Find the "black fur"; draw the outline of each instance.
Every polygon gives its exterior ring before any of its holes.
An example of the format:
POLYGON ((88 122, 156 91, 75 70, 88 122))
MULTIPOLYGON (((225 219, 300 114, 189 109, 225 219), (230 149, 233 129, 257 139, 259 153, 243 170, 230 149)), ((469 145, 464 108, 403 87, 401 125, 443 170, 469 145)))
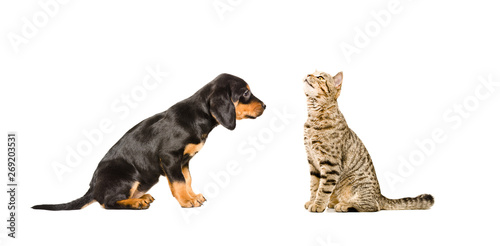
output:
POLYGON ((81 198, 65 204, 32 206, 36 209, 57 210, 67 210, 80 209, 89 203, 95 200, 106 208, 124 208, 117 204, 117 201, 128 199, 131 195, 130 191, 133 184, 138 181, 139 185, 136 191, 146 192, 158 182, 160 175, 166 175, 170 183, 175 182, 186 182, 181 169, 187 167, 192 156, 183 153, 187 144, 197 144, 203 142, 214 127, 220 124, 230 130, 235 129, 236 123, 235 101, 241 104, 259 103, 260 107, 256 115, 248 115, 248 118, 254 118, 260 115, 265 108, 265 104, 253 95, 246 92, 248 87, 245 81, 238 77, 228 74, 221 74, 190 97, 174 105, 167 110, 144 120, 128 131, 107 153, 100 162, 92 178, 88 192, 81 198))

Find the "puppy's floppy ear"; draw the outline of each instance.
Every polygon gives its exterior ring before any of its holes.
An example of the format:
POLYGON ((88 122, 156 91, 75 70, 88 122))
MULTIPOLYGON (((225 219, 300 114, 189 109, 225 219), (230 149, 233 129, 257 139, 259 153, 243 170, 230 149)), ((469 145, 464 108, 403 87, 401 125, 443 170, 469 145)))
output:
POLYGON ((220 93, 214 93, 210 99, 210 111, 212 115, 217 121, 218 123, 222 125, 226 128, 230 130, 234 130, 236 125, 236 116, 235 107, 231 100, 229 95, 227 93, 223 93, 219 92, 220 93))

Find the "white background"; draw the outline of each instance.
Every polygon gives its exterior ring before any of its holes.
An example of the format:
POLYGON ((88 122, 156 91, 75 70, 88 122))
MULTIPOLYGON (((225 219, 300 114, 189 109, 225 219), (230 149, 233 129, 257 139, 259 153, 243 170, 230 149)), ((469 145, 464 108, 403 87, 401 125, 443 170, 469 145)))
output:
MULTIPOLYGON (((171 245, 379 245, 434 245, 453 244, 498 245, 498 175, 499 169, 500 43, 498 6, 489 1, 392 1, 234 1, 116 1, 71 1, 50 6, 51 14, 41 6, 49 0, 35 1, 3 1, 0 5, 0 30, 1 132, 17 131, 19 144, 18 233, 15 241, 7 237, 6 226, 0 226, 0 242, 10 245, 166 244, 171 245), (30 210, 34 204, 67 202, 82 196, 99 161, 109 148, 130 128, 140 121, 187 97, 223 71, 246 79, 254 93, 268 105, 264 114, 256 120, 240 121, 233 132, 219 126, 211 133, 204 148, 191 162, 194 190, 204 194, 209 199, 201 209, 181 209, 173 197, 164 178, 149 192, 157 199, 146 211, 106 211, 96 203, 80 211, 60 212, 30 210), (309 174, 302 139, 302 125, 307 117, 301 79, 316 69, 331 73, 344 72, 344 83, 338 103, 350 126, 365 143, 374 161, 383 194, 391 198, 431 193, 437 201, 432 209, 425 211, 383 211, 375 213, 309 213, 302 207, 309 197, 309 174), (103 119, 112 122, 112 128, 84 154, 80 163, 59 177, 53 169, 54 163, 64 164, 69 151, 88 141, 83 132, 96 130, 103 119), (154 89, 141 89, 141 82, 149 77, 148 68, 169 73, 157 83, 151 78, 154 89), (134 94, 137 99, 127 115, 112 106, 124 106, 122 96, 134 94), (26 20, 39 26, 25 37, 22 33, 27 27, 26 20), (341 49, 349 44, 357 52, 347 56, 341 49), (230 165, 237 165, 236 173, 224 174, 230 165), (24 37, 23 43, 13 44, 12 37, 24 37), (443 136, 429 144, 436 131, 443 136), (223 12, 218 11, 213 4, 228 8, 223 12), (483 87, 488 78, 495 86, 483 87), (381 13, 392 13, 377 21, 381 13)), ((2 212, 1 219, 7 219, 7 193, 1 192, 2 212)))

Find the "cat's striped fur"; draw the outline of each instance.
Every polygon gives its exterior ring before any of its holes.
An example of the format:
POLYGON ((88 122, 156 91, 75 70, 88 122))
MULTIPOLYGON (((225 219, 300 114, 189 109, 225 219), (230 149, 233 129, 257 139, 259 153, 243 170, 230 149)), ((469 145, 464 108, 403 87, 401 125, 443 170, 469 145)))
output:
POLYGON ((305 204, 305 208, 312 212, 323 212, 327 206, 339 212, 355 211, 364 212, 370 212, 382 210, 422 209, 428 209, 434 204, 433 196, 427 194, 421 195, 414 198, 388 199, 381 194, 379 185, 371 158, 362 142, 348 126, 338 107, 337 100, 340 93, 343 77, 342 71, 334 76, 317 71, 313 74, 309 74, 304 80, 304 90, 307 97, 308 118, 304 126, 304 140, 310 168, 311 186, 311 199, 305 204))

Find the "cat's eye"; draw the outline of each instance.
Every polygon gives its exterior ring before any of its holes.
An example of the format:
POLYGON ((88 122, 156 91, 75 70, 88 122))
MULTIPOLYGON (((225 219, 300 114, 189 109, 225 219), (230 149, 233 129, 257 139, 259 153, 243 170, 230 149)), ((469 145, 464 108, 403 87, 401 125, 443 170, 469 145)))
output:
POLYGON ((326 81, 325 80, 323 76, 318 76, 317 78, 322 81, 326 81))

